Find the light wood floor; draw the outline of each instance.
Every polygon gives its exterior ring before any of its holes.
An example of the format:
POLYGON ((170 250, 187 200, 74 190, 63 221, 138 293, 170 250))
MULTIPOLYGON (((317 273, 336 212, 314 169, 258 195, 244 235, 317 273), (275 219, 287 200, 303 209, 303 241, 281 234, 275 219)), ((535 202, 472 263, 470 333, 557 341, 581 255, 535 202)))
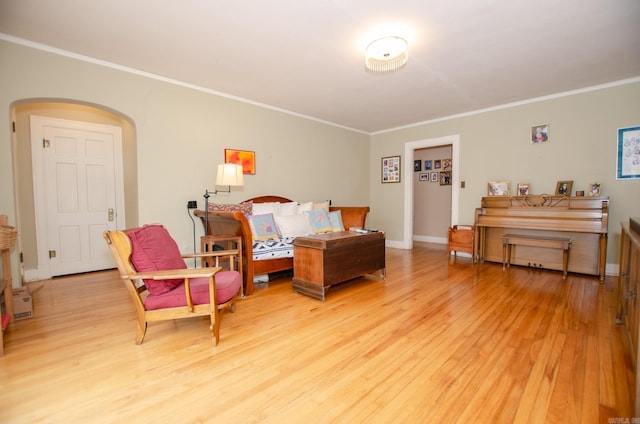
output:
POLYGON ((514 267, 503 272, 499 264, 472 265, 469 258, 448 259, 443 245, 418 244, 412 251, 387 249, 387 280, 363 278, 332 288, 325 303, 292 292, 290 278, 278 278, 239 303, 235 314, 224 314, 219 347, 212 346, 206 317, 150 324, 143 345, 135 345, 134 311, 124 287, 114 270, 33 283, 36 318, 13 323, 5 338, 5 356, 0 359, 0 423, 170 422, 281 423, 449 423, 453 422, 508 423, 608 423, 614 418, 631 418, 630 385, 633 379, 627 339, 615 320, 615 278, 610 276, 602 286, 597 278, 572 274, 563 282, 561 273, 514 267))

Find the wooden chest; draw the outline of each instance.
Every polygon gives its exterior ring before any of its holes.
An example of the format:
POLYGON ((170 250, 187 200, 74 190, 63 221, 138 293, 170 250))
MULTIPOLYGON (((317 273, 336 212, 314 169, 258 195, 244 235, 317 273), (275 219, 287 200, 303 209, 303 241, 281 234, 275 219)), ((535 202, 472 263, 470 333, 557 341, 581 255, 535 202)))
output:
POLYGON ((385 272, 385 233, 379 232, 364 234, 346 231, 345 232, 329 233, 303 237, 297 237, 294 242, 294 266, 293 289, 299 293, 323 300, 328 289, 333 285, 379 270, 384 278, 385 272))

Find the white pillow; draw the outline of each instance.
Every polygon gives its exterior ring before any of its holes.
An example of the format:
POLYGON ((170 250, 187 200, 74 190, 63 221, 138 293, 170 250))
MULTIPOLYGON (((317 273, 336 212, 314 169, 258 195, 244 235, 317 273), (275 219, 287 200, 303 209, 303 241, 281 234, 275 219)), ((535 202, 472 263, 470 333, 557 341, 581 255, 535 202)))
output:
POLYGON ((272 214, 276 216, 280 214, 280 202, 267 202, 263 203, 253 203, 252 215, 257 215, 272 214))
POLYGON ((306 203, 301 203, 298 205, 297 212, 298 214, 302 214, 305 212, 311 211, 313 207, 313 202, 304 202, 306 203))
POLYGON ((281 237, 292 237, 305 236, 313 233, 313 229, 308 217, 303 214, 294 214, 296 215, 280 216, 276 216, 275 220, 280 232, 281 237))
POLYGON ((280 211, 279 215, 282 216, 288 216, 293 215, 297 213, 298 206, 298 202, 289 202, 285 203, 280 203, 280 211))
POLYGON ((315 210, 318 209, 322 209, 326 212, 328 213, 329 211, 329 201, 326 201, 318 203, 313 203, 313 208, 311 208, 315 210))

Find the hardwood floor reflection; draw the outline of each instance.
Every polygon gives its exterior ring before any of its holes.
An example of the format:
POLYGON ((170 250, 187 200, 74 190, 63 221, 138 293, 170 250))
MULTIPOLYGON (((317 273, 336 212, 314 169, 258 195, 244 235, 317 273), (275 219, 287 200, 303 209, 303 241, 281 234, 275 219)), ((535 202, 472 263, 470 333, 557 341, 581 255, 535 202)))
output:
POLYGON ((331 288, 324 303, 292 292, 290 278, 284 277, 257 287, 254 295, 240 301, 235 314, 223 314, 220 344, 214 348, 204 318, 150 324, 143 345, 136 346, 134 309, 115 270, 30 283, 35 301, 35 318, 13 323, 5 337, 5 356, 0 358, 0 422, 223 422, 238 423, 407 422, 594 423, 632 417, 630 386, 633 379, 626 335, 615 322, 615 277, 608 277, 602 286, 596 277, 571 274, 563 281, 562 273, 516 267, 503 271, 500 264, 472 265, 469 258, 447 258, 444 246, 420 243, 412 250, 387 249, 387 280, 365 277, 331 288))

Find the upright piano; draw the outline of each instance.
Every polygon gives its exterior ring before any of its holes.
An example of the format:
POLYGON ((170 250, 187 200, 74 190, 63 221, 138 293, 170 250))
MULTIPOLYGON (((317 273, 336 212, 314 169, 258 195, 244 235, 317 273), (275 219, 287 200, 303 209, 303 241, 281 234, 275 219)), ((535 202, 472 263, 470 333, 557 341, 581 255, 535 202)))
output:
MULTIPOLYGON (((475 210, 475 232, 474 259, 481 261, 503 262, 503 235, 508 234, 528 235, 544 237, 568 237, 572 239, 569 253, 568 272, 596 275, 603 281, 605 276, 608 230, 609 197, 571 197, 559 195, 531 195, 527 196, 483 196, 481 206, 475 210)), ((511 264, 548 269, 563 270, 562 254, 552 249, 534 246, 517 246, 511 259, 511 264)))

